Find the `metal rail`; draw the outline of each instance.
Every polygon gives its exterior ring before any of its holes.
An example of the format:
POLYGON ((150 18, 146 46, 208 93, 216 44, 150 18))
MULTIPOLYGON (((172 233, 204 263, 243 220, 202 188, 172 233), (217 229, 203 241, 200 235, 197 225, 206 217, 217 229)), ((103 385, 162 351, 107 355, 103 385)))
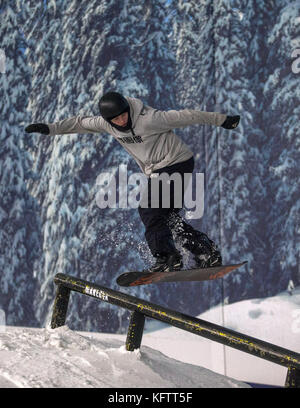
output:
POLYGON ((84 294, 132 311, 126 342, 126 350, 132 351, 140 347, 144 328, 145 316, 167 323, 173 326, 193 333, 228 346, 286 367, 288 368, 287 376, 285 386, 287 387, 300 388, 300 354, 264 341, 254 338, 206 321, 160 306, 133 296, 64 274, 57 274, 53 280, 57 286, 57 291, 52 314, 51 328, 56 328, 65 324, 70 294, 70 290, 84 294))

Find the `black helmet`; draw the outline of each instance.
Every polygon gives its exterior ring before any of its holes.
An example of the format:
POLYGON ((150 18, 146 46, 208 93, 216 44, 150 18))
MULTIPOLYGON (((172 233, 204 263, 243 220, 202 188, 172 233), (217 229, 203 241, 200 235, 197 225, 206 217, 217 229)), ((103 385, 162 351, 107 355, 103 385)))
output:
POLYGON ((116 92, 109 92, 105 94, 104 94, 100 100, 99 103, 99 109, 102 116, 105 120, 109 121, 113 118, 119 115, 128 110, 129 112, 129 105, 127 101, 120 93, 116 92))

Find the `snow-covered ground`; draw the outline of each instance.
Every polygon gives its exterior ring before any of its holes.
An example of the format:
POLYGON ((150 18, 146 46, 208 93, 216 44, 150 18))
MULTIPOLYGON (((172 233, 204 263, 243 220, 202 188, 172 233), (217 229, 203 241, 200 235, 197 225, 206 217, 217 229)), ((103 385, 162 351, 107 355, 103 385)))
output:
MULTIPOLYGON (((102 333, 75 332, 64 326, 54 330, 49 328, 39 329, 16 327, 2 327, 0 334, 0 387, 59 387, 142 388, 212 388, 249 387, 242 381, 278 385, 284 385, 286 374, 286 368, 221 345, 184 331, 147 319, 141 349, 134 352, 127 352, 124 347, 126 336, 102 333)), ((230 328, 295 351, 300 353, 300 288, 296 288, 291 297, 287 292, 271 298, 248 300, 229 305, 216 307, 198 317, 230 328)))
POLYGON ((5 333, 0 334, 0 387, 66 387, 70 388, 81 387, 118 388, 190 388, 216 387, 221 388, 246 387, 247 385, 215 373, 199 366, 181 362, 166 356, 160 352, 146 346, 134 352, 129 352, 125 350, 124 342, 108 334, 107 339, 72 331, 66 326, 53 330, 49 328, 40 329, 8 327, 5 333))
MULTIPOLYGON (((213 371, 239 380, 248 382, 283 386, 286 378, 287 368, 223 345, 172 327, 155 332, 150 332, 144 335, 142 344, 150 346, 173 358, 189 363, 200 365, 213 371), (180 343, 180 347, 175 346, 180 343)), ((293 351, 300 353, 300 286, 294 290, 292 296, 287 292, 283 292, 273 297, 247 300, 223 306, 218 306, 198 316, 201 319, 215 323, 264 341, 269 342, 293 351)))

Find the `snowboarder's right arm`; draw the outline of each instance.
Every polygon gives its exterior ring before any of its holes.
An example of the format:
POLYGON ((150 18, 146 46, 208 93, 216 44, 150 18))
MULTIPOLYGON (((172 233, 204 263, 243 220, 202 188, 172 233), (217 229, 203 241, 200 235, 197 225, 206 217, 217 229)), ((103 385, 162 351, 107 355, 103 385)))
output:
POLYGON ((97 133, 105 131, 104 122, 103 118, 99 116, 78 116, 74 116, 54 123, 48 124, 39 123, 31 124, 24 129, 28 133, 36 132, 49 135, 66 134, 79 133, 77 134, 97 133))

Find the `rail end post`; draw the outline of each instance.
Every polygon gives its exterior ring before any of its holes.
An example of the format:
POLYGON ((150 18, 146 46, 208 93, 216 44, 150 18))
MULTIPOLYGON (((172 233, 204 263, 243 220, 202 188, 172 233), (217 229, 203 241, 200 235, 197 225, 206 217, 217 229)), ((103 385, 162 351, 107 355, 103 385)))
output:
POLYGON ((288 367, 287 375, 285 385, 286 388, 300 388, 300 370, 296 368, 292 367, 288 367))
POLYGON ((133 351, 136 349, 140 348, 141 343, 143 334, 145 319, 145 315, 137 311, 134 311, 131 313, 131 317, 128 330, 126 342, 126 350, 129 351, 133 351))
POLYGON ((57 287, 56 298, 55 298, 53 310, 51 324, 51 328, 54 329, 58 327, 62 326, 65 324, 70 294, 70 289, 60 284, 57 287))

